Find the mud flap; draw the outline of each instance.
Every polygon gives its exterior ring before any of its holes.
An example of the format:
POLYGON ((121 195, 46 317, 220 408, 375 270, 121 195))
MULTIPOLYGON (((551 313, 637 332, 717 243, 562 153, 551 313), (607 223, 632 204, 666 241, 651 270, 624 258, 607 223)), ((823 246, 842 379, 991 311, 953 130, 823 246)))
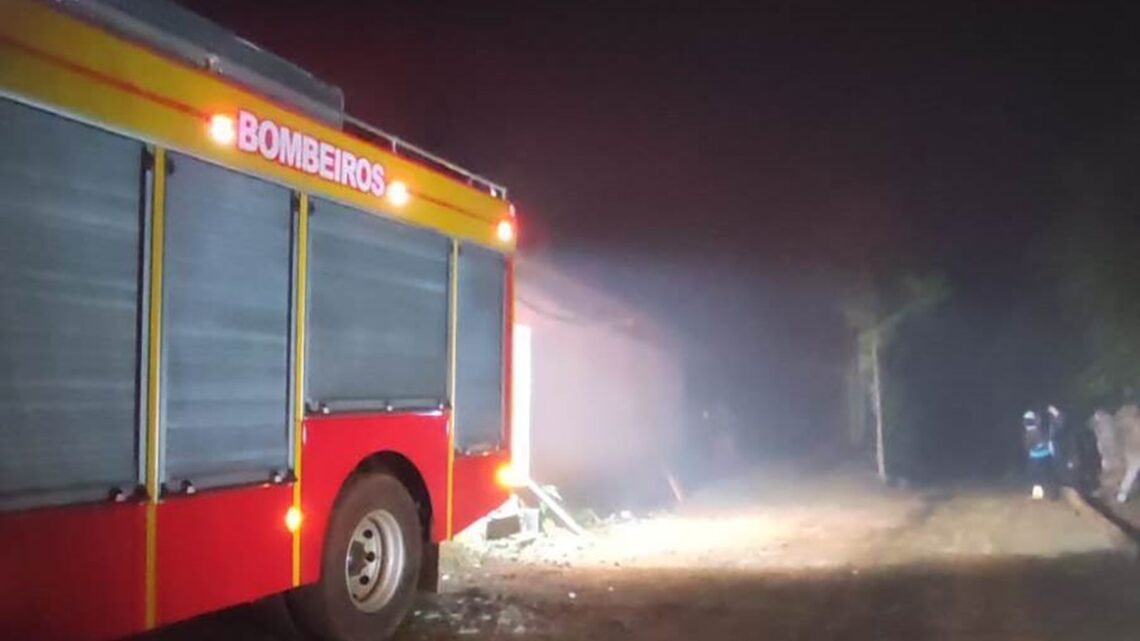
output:
POLYGON ((419 580, 417 588, 421 592, 435 594, 439 593, 440 576, 439 569, 439 555, 440 547, 438 543, 431 543, 425 545, 423 549, 419 580))

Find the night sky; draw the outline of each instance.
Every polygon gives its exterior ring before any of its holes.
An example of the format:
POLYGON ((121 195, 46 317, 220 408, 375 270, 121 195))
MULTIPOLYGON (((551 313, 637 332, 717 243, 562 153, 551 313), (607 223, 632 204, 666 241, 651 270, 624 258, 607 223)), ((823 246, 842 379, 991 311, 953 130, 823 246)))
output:
POLYGON ((348 111, 507 185, 520 211, 524 251, 553 260, 673 322, 690 344, 698 393, 748 397, 795 430, 814 435, 812 426, 836 420, 839 374, 849 341, 836 301, 857 275, 875 269, 938 271, 952 282, 952 304, 928 337, 934 362, 917 374, 945 421, 931 447, 985 433, 1037 391, 1052 384, 1048 369, 1063 368, 1050 347, 1066 339, 1064 326, 1056 323, 1040 238, 1056 218, 1081 207, 1077 183, 1094 166, 1118 182, 1130 180, 1134 142, 1140 142, 1140 45, 1133 16, 1106 7, 1092 12, 1082 2, 912 3, 894 8, 866 3, 561 2, 489 3, 279 3, 184 0, 184 4, 345 89, 348 111), (989 399, 985 410, 969 411, 979 395, 989 399))

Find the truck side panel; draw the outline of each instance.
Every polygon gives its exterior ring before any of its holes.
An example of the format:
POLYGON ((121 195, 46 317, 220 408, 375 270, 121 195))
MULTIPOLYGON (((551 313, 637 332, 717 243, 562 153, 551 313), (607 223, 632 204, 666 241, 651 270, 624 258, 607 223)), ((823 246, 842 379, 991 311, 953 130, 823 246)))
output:
POLYGON ((340 488, 352 472, 372 454, 397 452, 419 471, 429 494, 432 514, 431 541, 439 541, 446 537, 445 513, 447 482, 448 415, 443 412, 400 414, 349 414, 308 417, 304 424, 302 510, 304 516, 301 550, 301 583, 315 582, 320 576, 321 554, 326 526, 340 488))
POLYGON ((498 451, 483 455, 456 455, 454 465, 454 487, 452 532, 457 533, 505 502, 509 495, 508 489, 492 481, 499 467, 509 462, 509 454, 504 451, 498 451))
POLYGON ((161 625, 232 605, 249 601, 289 589, 292 584, 292 537, 285 524, 285 515, 292 502, 292 484, 235 488, 206 492, 192 496, 173 497, 159 504, 157 520, 157 623, 161 625))
POLYGON ((145 539, 145 507, 141 502, 115 505, 99 504, 0 514, 0 620, 4 639, 50 639, 61 641, 117 637, 140 630, 143 626, 145 572, 143 551, 145 539))

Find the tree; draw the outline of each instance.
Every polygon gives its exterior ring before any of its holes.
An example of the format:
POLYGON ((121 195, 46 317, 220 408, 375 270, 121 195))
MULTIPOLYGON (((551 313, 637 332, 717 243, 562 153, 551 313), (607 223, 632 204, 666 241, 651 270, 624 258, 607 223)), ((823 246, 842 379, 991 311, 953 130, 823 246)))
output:
POLYGON ((1140 289, 1135 276, 1140 273, 1140 249, 1136 248, 1140 232, 1140 151, 1140 125, 1133 120, 1107 127, 1103 135, 1092 137, 1071 155, 1077 158, 1058 181, 1064 186, 1061 215, 1057 217, 1041 248, 1052 274, 1056 276, 1062 313, 1076 342, 1073 357, 1076 373, 1069 384, 1074 397, 1091 404, 1120 402, 1121 395, 1140 390, 1140 289))
POLYGON ((883 354, 888 347, 892 337, 903 323, 934 308, 948 296, 949 288, 941 276, 905 274, 883 285, 876 286, 871 279, 865 279, 846 302, 843 311, 848 324, 855 332, 856 359, 861 389, 866 389, 871 402, 871 409, 875 425, 875 447, 877 475, 884 483, 888 477, 886 450, 886 418, 884 410, 884 377, 883 354))
POLYGON ((1098 403, 1117 399, 1123 391, 1140 389, 1140 290, 1136 283, 1136 274, 1140 273, 1140 251, 1134 246, 1139 230, 1135 222, 1102 211, 1072 217, 1063 223, 1054 240, 1057 251, 1054 262, 1060 273, 1058 281, 1062 303, 1079 341, 1077 374, 1072 383, 1075 395, 1085 402, 1098 403))

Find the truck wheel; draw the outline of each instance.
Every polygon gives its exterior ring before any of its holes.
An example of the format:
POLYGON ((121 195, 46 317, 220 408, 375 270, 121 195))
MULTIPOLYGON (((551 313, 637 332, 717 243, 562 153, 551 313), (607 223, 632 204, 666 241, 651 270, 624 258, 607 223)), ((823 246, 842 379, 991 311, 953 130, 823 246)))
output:
POLYGON ((325 538, 320 580, 315 584, 290 593, 290 606, 302 627, 328 641, 378 641, 390 637, 410 608, 415 594, 423 550, 422 531, 415 504, 405 487, 393 477, 386 474, 366 474, 351 478, 342 490, 331 517, 325 538))

